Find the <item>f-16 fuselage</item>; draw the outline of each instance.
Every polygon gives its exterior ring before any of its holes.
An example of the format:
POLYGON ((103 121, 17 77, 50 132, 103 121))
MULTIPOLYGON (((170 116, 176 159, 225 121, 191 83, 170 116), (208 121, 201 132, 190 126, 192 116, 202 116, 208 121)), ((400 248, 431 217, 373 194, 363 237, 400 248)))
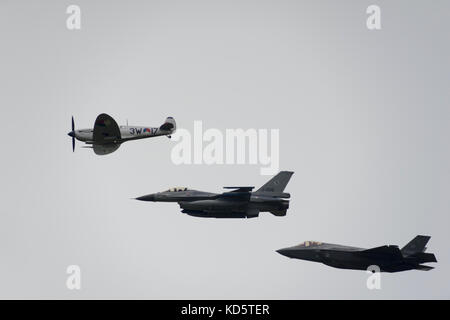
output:
POLYGON ((270 212, 277 216, 285 216, 289 206, 289 200, 290 194, 283 192, 293 172, 282 171, 256 192, 250 192, 254 187, 225 187, 234 191, 221 193, 212 193, 182 188, 172 188, 166 191, 152 194, 136 198, 138 200, 144 201, 165 202, 177 202, 184 213, 192 216, 203 217, 226 218, 248 218, 257 217, 260 212, 270 212))

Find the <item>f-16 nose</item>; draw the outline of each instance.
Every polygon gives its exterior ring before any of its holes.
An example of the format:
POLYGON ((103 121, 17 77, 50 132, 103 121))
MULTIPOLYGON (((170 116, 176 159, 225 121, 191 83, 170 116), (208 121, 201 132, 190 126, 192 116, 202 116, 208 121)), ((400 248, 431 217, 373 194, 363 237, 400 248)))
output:
POLYGON ((74 137, 75 135, 74 131, 69 132, 68 134, 70 137, 74 137))
POLYGON ((136 200, 145 201, 155 201, 155 196, 154 194, 151 194, 147 195, 136 198, 136 200))

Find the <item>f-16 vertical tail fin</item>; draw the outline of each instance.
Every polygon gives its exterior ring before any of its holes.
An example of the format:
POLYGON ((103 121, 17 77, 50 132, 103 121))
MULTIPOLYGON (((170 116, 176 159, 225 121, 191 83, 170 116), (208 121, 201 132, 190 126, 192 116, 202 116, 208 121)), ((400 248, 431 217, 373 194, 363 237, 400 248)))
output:
POLYGON ((286 187, 290 179, 294 172, 286 171, 281 171, 255 192, 262 192, 266 193, 267 192, 282 193, 286 187))
POLYGON ((426 249, 426 245, 430 239, 432 237, 428 236, 418 235, 405 246, 401 249, 403 256, 408 256, 419 253, 424 252, 426 249))

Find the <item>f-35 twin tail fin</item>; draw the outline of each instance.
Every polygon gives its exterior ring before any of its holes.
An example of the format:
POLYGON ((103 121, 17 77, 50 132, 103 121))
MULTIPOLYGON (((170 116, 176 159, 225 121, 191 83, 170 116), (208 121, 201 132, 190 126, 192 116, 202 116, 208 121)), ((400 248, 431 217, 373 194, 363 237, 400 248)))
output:
POLYGON ((429 236, 418 235, 405 246, 401 250, 403 256, 407 258, 416 260, 419 265, 415 269, 419 270, 428 271, 434 268, 427 266, 423 265, 420 265, 421 263, 436 262, 438 261, 433 253, 425 253, 426 248, 426 244, 427 244, 431 237, 429 236))
POLYGON ((430 236, 418 235, 405 246, 401 249, 403 256, 409 256, 415 254, 424 252, 426 249, 426 245, 430 239, 431 238, 430 236))

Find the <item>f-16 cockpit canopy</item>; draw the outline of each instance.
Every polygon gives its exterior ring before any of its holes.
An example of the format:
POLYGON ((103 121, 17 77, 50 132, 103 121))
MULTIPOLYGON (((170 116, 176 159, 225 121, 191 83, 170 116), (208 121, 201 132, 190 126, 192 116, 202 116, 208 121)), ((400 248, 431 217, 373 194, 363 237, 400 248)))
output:
POLYGON ((189 190, 185 187, 173 187, 175 188, 171 188, 165 191, 166 192, 178 192, 185 191, 189 190))
POLYGON ((311 241, 306 241, 302 243, 298 246, 310 247, 308 246, 315 246, 323 244, 321 243, 323 242, 311 241))

